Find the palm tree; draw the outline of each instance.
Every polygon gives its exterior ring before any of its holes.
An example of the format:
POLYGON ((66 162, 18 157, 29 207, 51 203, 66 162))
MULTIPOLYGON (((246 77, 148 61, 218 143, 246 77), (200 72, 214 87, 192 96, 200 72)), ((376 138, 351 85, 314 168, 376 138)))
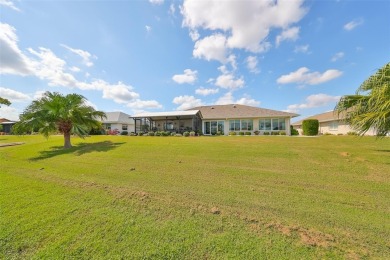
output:
POLYGON ((0 97, 0 104, 3 104, 8 106, 11 105, 11 102, 7 99, 0 97))
POLYGON ((360 135, 364 135, 370 128, 373 128, 378 136, 384 136, 390 132, 390 63, 387 63, 374 74, 364 81, 358 89, 355 95, 347 95, 342 97, 334 109, 340 115, 341 113, 346 114, 345 121, 351 125, 360 135))
POLYGON ((76 94, 69 94, 65 96, 56 92, 46 92, 43 97, 31 103, 20 116, 20 121, 13 128, 16 133, 25 133, 32 129, 36 129, 47 138, 53 133, 58 132, 62 133, 64 136, 64 148, 68 148, 72 147, 70 138, 72 133, 83 138, 87 135, 90 129, 99 125, 98 117, 101 119, 106 117, 105 112, 97 111, 92 107, 87 105, 86 100, 82 95, 76 94))

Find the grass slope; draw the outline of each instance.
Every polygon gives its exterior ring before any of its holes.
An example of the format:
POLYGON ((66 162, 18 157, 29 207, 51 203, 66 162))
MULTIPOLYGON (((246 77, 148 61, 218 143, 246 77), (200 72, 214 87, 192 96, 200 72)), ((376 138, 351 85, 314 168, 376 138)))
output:
POLYGON ((203 137, 199 138, 100 136, 71 140, 76 147, 62 151, 63 137, 54 136, 47 140, 40 136, 1 136, 0 143, 25 142, 20 146, 0 147, 0 231, 0 258, 60 258, 206 259, 227 258, 258 259, 357 258, 362 257, 389 258, 390 216, 390 139, 377 139, 368 137, 326 136, 316 138, 272 137, 203 137))

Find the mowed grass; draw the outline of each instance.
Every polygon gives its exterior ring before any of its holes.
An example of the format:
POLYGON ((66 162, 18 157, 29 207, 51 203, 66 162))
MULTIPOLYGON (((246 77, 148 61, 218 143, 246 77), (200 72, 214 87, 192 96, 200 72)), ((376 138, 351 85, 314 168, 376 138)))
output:
POLYGON ((0 136, 0 143, 25 142, 21 145, 0 148, 0 259, 22 258, 35 259, 45 258, 144 259, 249 259, 390 258, 390 138, 378 139, 370 137, 328 136, 309 138, 276 136, 228 137, 152 137, 96 136, 83 139, 73 138, 73 149, 62 150, 62 136, 52 136, 47 140, 40 136, 0 136))

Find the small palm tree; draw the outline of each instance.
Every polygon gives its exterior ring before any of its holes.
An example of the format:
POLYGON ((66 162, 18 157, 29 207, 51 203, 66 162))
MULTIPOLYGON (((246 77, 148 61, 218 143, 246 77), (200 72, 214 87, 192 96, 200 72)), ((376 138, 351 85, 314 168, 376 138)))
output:
POLYGON ((13 128, 16 133, 22 133, 27 132, 32 129, 36 129, 47 138, 52 134, 58 132, 62 133, 64 136, 64 148, 68 148, 72 147, 70 138, 72 134, 74 134, 83 138, 87 135, 90 129, 100 125, 98 120, 106 117, 105 112, 97 111, 92 107, 87 105, 86 100, 82 95, 76 94, 69 94, 65 96, 56 92, 46 92, 43 97, 31 103, 20 116, 20 121, 13 128))
POLYGON ((387 63, 374 74, 364 81, 357 91, 355 95, 347 95, 342 97, 336 106, 335 110, 339 115, 345 113, 346 116, 345 121, 351 125, 360 135, 364 135, 370 128, 373 128, 378 136, 383 136, 390 132, 390 63, 387 63))

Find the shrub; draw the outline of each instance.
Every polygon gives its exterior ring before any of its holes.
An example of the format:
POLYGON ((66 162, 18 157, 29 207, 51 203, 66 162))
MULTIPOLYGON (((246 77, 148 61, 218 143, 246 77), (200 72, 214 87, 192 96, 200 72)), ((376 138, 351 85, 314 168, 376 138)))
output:
POLYGON ((186 130, 183 134, 183 136, 188 137, 189 137, 190 133, 187 131, 186 130))
POLYGON ((236 134, 236 132, 232 131, 230 132, 229 133, 230 136, 235 136, 236 134))
POLYGON ((158 132, 155 132, 155 136, 161 136, 161 132, 160 131, 156 131, 158 132))
POLYGON ((217 135, 220 136, 220 135, 224 135, 224 132, 222 131, 217 131, 217 135))
POLYGON ((318 135, 319 125, 319 121, 316 119, 305 119, 307 120, 303 120, 302 124, 303 134, 309 136, 313 136, 318 135))
POLYGON ((175 136, 176 134, 176 132, 171 132, 171 136, 175 136))
POLYGON ((156 134, 152 131, 150 131, 149 133, 148 131, 148 136, 154 136, 156 134))
POLYGON ((202 136, 203 134, 204 133, 200 130, 197 130, 196 133, 198 136, 202 136))
POLYGON ((189 134, 191 135, 189 136, 195 136, 196 135, 195 131, 191 131, 189 134))
POLYGON ((123 131, 119 134, 122 135, 128 135, 128 131, 123 131))
POLYGON ((290 126, 290 131, 291 135, 296 136, 294 135, 299 135, 299 131, 293 128, 293 126, 290 126))
POLYGON ((347 131, 347 135, 351 135, 354 136, 359 135, 357 133, 353 131, 349 131, 348 133, 347 131))
POLYGON ((245 132, 245 135, 249 135, 248 136, 252 134, 252 133, 248 131, 249 132, 245 132))
POLYGON ((138 136, 143 136, 144 134, 145 133, 142 132, 138 133, 138 136))
POLYGON ((279 135, 281 133, 277 131, 273 131, 272 133, 271 131, 271 135, 279 135))
POLYGON ((266 135, 270 135, 270 133, 269 132, 265 132, 262 134, 266 135))
POLYGON ((343 134, 341 133, 336 134, 339 136, 343 136, 343 134))
POLYGON ((244 134, 244 132, 240 131, 239 134, 241 136, 245 135, 244 134))
MULTIPOLYGON (((98 128, 92 128, 89 133, 89 135, 101 135, 105 132, 104 129, 98 128)), ((1 130, 2 124, 1 126, 0 124, 0 132, 1 130)))
POLYGON ((257 130, 255 131, 254 132, 255 135, 259 135, 260 131, 257 130))
POLYGON ((175 136, 178 137, 182 137, 182 134, 178 133, 176 133, 175 136))
POLYGON ((280 131, 280 135, 284 135, 285 137, 286 133, 285 131, 284 131, 280 131))
POLYGON ((324 135, 334 135, 332 133, 326 132, 325 131, 324 135))
POLYGON ((130 136, 136 136, 138 135, 133 132, 132 133, 131 131, 130 136))

